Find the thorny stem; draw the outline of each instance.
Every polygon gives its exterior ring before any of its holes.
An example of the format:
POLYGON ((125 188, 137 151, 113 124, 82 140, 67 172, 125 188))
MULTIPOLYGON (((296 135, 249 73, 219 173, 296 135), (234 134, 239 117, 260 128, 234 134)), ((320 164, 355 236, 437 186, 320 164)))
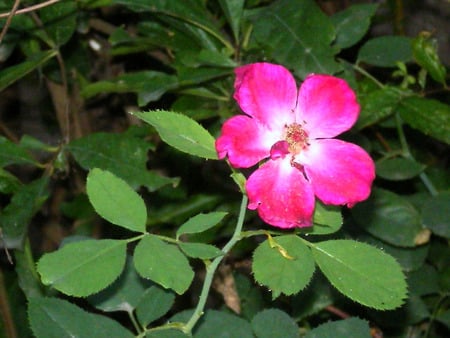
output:
POLYGON ((186 324, 182 327, 182 331, 187 334, 191 334, 193 328, 203 314, 204 309, 209 292, 215 272, 221 262, 225 256, 231 249, 241 238, 241 233, 245 215, 248 199, 244 193, 243 195, 238 218, 234 232, 230 239, 222 249, 223 255, 215 258, 206 268, 206 274, 205 278, 198 303, 191 317, 186 324))

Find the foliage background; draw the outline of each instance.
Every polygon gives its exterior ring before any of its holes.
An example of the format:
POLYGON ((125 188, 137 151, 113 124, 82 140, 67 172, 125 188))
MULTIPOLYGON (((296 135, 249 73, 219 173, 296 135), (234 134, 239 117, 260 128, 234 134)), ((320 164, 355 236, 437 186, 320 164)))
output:
MULTIPOLYGON (((197 302, 204 277, 203 261, 209 263, 232 235, 241 195, 225 162, 215 161, 209 136, 217 137, 222 122, 238 112, 232 97, 233 69, 240 64, 262 61, 280 63, 293 71, 299 82, 309 73, 329 73, 345 78, 357 93, 362 109, 358 124, 343 137, 366 148, 377 163, 377 178, 371 199, 343 212, 343 221, 326 234, 301 234, 310 241, 354 239, 375 246, 396 258, 407 278, 408 298, 400 309, 385 311, 362 306, 337 292, 319 271, 296 292, 285 292, 283 277, 268 290, 262 271, 271 271, 271 254, 265 232, 240 240, 218 268, 206 306, 208 310, 193 332, 196 337, 214 337, 219 326, 224 337, 328 337, 342 331, 342 337, 446 337, 450 327, 449 200, 448 145, 450 141, 450 102, 448 85, 450 4, 446 1, 310 1, 216 0, 157 1, 134 0, 20 1, 2 0, 0 13, 17 12, 1 19, 0 70, 0 221, 2 254, 0 282, 1 335, 8 337, 64 337, 75 331, 77 336, 136 336, 139 326, 143 337, 183 337, 180 330, 150 330, 168 322, 186 322, 197 302), (175 139, 177 135, 188 133, 190 124, 180 118, 144 123, 134 111, 173 110, 196 121, 209 132, 198 136, 203 149, 175 139), (97 185, 103 183, 120 191, 123 199, 101 211, 106 199, 97 185), (155 248, 171 255, 161 256, 153 269, 166 268, 159 276, 145 270, 155 248), (69 268, 92 256, 98 259, 77 274, 67 276, 69 268), (135 232, 147 231, 153 235, 136 242, 135 232), (203 228, 185 222, 200 215, 203 228), (43 255, 64 246, 59 256, 43 255), (180 243, 183 254, 169 243, 180 243), (99 278, 86 278, 86 270, 99 278), (175 283, 166 276, 178 276, 175 283)), ((370 282, 390 276, 382 267, 378 268, 360 252, 370 282)), ((251 212, 246 214, 244 231, 271 230, 251 212)), ((280 236, 279 242, 288 248, 292 237, 280 236)), ((366 287, 352 280, 356 287, 366 287)))

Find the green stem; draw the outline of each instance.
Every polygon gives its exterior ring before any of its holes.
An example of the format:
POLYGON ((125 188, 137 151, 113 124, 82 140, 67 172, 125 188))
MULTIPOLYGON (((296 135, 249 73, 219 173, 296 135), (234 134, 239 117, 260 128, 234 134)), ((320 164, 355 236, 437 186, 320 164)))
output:
POLYGON ((384 85, 373 76, 365 70, 358 65, 354 63, 353 68, 361 74, 370 79, 381 88, 384 88, 384 85))
POLYGON ((206 268, 206 274, 205 278, 197 306, 194 311, 191 317, 186 324, 182 329, 183 332, 190 335, 193 328, 203 314, 204 309, 209 292, 215 272, 222 260, 225 256, 237 242, 241 239, 240 237, 245 216, 248 199, 244 193, 243 195, 239 215, 233 235, 230 239, 222 249, 223 255, 215 258, 206 268))
POLYGON ((131 311, 129 311, 128 314, 133 326, 138 334, 140 335, 143 331, 141 327, 137 321, 133 312, 131 311))
MULTIPOLYGON (((414 160, 414 158, 411 153, 403 130, 401 117, 400 117, 399 113, 395 113, 396 121, 397 131, 399 138, 404 158, 405 157, 414 160)), ((431 195, 431 196, 435 196, 439 193, 438 192, 431 181, 428 176, 425 172, 422 172, 419 176, 423 183, 431 195)))

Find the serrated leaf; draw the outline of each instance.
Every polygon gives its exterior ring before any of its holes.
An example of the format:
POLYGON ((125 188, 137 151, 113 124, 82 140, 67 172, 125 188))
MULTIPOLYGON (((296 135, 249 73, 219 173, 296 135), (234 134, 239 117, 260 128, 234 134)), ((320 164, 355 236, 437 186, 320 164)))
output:
POLYGON ((439 101, 420 97, 409 97, 401 101, 398 110, 403 120, 404 121, 413 128, 418 130, 425 134, 433 137, 450 145, 450 106, 439 101))
POLYGON ((37 265, 37 269, 41 277, 43 284, 51 286, 65 294, 80 297, 85 297, 97 292, 105 288, 118 278, 124 267, 126 259, 126 250, 127 242, 124 240, 86 240, 70 243, 55 252, 46 254, 40 259, 37 265))
POLYGON ((106 317, 97 314, 89 313, 74 305, 65 300, 53 298, 30 298, 28 306, 28 313, 30 324, 34 334, 38 338, 61 338, 84 337, 131 338, 135 336, 118 323, 118 322, 106 317))
POLYGON ((222 251, 216 247, 212 245, 201 243, 188 243, 182 242, 178 244, 180 248, 187 256, 194 258, 205 259, 211 259, 224 254, 222 251))
POLYGON ((255 280, 259 283, 266 286, 273 292, 273 296, 275 297, 282 293, 286 295, 291 295, 296 293, 303 289, 309 282, 313 274, 315 267, 312 255, 310 250, 298 236, 291 235, 277 237, 273 239, 281 247, 271 247, 269 239, 265 241, 258 246, 254 252, 252 268, 255 280))
POLYGON ((147 278, 157 283, 166 288, 172 289, 179 294, 183 294, 189 287, 194 277, 194 273, 187 259, 179 250, 175 245, 165 243, 156 236, 150 235, 143 238, 136 247, 134 254, 134 264, 138 272, 142 277, 147 278))
POLYGON ((383 67, 396 67, 397 62, 408 62, 412 60, 411 38, 400 36, 382 36, 368 40, 360 49, 358 55, 358 62, 364 62, 373 65, 383 67))
POLYGON ((202 213, 190 218, 189 220, 180 226, 176 233, 177 239, 183 234, 187 234, 198 233, 203 232, 213 227, 219 223, 227 214, 227 212, 209 212, 211 213, 204 214, 202 213))
POLYGON ((3 241, 6 245, 7 248, 22 248, 22 241, 28 230, 28 226, 32 218, 44 203, 48 197, 48 188, 49 178, 45 176, 21 187, 13 196, 9 204, 4 208, 0 214, 0 224, 3 234, 3 241))
POLYGON ((336 338, 347 338, 351 337, 366 338, 372 338, 371 330, 367 321, 355 317, 342 320, 330 322, 325 323, 310 331, 306 334, 305 338, 327 338, 331 337, 336 338))
POLYGON ((19 64, 12 66, 8 67, 0 72, 0 91, 2 91, 9 86, 37 68, 45 64, 49 60, 58 53, 54 50, 51 50, 43 52, 37 53, 35 54, 27 60, 19 64))
POLYGON ((398 89, 386 86, 386 87, 372 91, 366 94, 362 92, 359 96, 361 103, 361 112, 355 127, 358 130, 368 127, 390 116, 393 112, 401 98, 401 94, 398 89))
POLYGON ((90 201, 97 213, 106 220, 114 224, 136 232, 146 232, 147 209, 143 200, 126 182, 109 172, 95 168, 90 171, 87 178, 86 190, 90 201))
POLYGON ((425 169, 425 165, 421 164, 410 158, 391 158, 376 162, 376 172, 379 177, 390 180, 397 181, 410 179, 417 176, 425 169))
POLYGON ((164 177, 153 171, 149 171, 146 166, 148 158, 147 153, 153 147, 152 144, 138 138, 122 134, 104 133, 94 133, 71 142, 67 147, 77 161, 84 169, 89 170, 93 168, 97 168, 110 171, 110 172, 123 179, 134 188, 144 185, 151 191, 155 191, 165 185, 170 184, 176 184, 178 179, 164 177))
POLYGON ((249 18, 254 24, 253 33, 257 41, 276 62, 294 70, 295 74, 302 78, 311 73, 324 73, 331 74, 340 70, 340 66, 335 62, 334 55, 338 51, 330 46, 335 37, 335 32, 330 18, 325 15, 314 1, 306 0, 281 0, 273 3, 249 18))
POLYGON ((299 328, 293 319, 288 315, 284 312, 278 309, 267 309, 254 316, 251 322, 252 327, 255 334, 257 338, 299 338, 299 328))
POLYGON ((336 33, 336 38, 335 45, 340 48, 347 48, 352 46, 361 40, 367 32, 370 26, 371 18, 375 13, 378 6, 377 4, 361 4, 357 5, 353 5, 344 10, 337 13, 332 16, 331 19, 335 27, 336 33))
POLYGON ((208 131, 195 121, 184 115, 168 111, 152 111, 148 112, 141 112, 132 114, 155 127, 163 141, 175 148, 186 153, 197 156, 209 159, 217 159, 217 154, 215 148, 215 140, 208 131))
POLYGON ((31 164, 35 165, 38 164, 30 155, 28 152, 19 145, 16 144, 1 136, 0 137, 0 167, 4 167, 13 164, 31 164))
POLYGON ((374 236, 395 246, 410 247, 416 246, 416 239, 423 229, 419 212, 415 208, 411 203, 392 192, 378 188, 373 190, 369 199, 354 206, 351 211, 358 225, 374 236))
POLYGON ((137 307, 143 297, 143 295, 148 288, 152 286, 151 282, 140 277, 133 266, 131 257, 127 257, 126 266, 119 278, 112 284, 100 292, 89 297, 88 298, 89 303, 96 307, 96 308, 106 312, 119 311, 124 311, 130 313, 137 307))
POLYGON ((152 322, 158 319, 167 313, 171 308, 175 300, 175 296, 172 292, 168 291, 156 286, 153 286, 148 289, 145 292, 142 296, 140 301, 136 309, 136 315, 139 322, 143 327, 145 327, 152 322))
POLYGON ((331 283, 342 293, 353 300, 358 302, 366 306, 381 310, 394 309, 403 304, 407 291, 407 285, 400 266, 392 257, 380 250, 369 245, 351 240, 331 240, 314 244, 312 249, 313 255, 317 263, 321 270, 331 283))

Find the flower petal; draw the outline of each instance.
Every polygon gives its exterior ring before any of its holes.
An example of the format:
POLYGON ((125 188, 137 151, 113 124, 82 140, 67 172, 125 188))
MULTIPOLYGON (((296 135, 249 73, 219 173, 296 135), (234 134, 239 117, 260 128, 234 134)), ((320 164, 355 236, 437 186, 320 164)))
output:
POLYGON ((249 65, 243 66, 236 69, 235 92, 234 97, 243 111, 268 127, 272 129, 276 129, 280 130, 287 124, 293 122, 295 118, 294 111, 297 99, 297 88, 295 80, 289 71, 285 68, 281 66, 268 63, 255 63, 249 65))
POLYGON ((227 155, 232 166, 238 168, 246 168, 254 165, 263 159, 270 156, 270 150, 273 144, 278 141, 279 136, 268 130, 254 119, 240 114, 229 119, 223 124, 221 136, 217 139, 215 144, 219 159, 223 159, 227 155))
POLYGON ((263 165, 252 174, 248 179, 246 185, 246 189, 249 200, 248 208, 253 210, 257 209, 259 216, 267 223, 282 228, 304 227, 311 226, 315 200, 312 187, 306 180, 302 172, 290 164, 290 155, 285 158, 276 160, 270 160, 263 165))
POLYGON ((374 162, 365 150, 354 144, 335 139, 324 139, 322 140, 313 140, 307 150, 301 153, 297 159, 304 167, 305 172, 314 189, 315 195, 326 204, 341 205, 347 204, 350 208, 357 202, 363 201, 369 196, 372 183, 375 177, 375 169, 374 162))
POLYGON ((310 75, 305 80, 300 87, 298 99, 297 122, 302 124, 305 122, 304 127, 310 138, 332 138, 350 129, 356 121, 359 113, 360 108, 353 91, 344 80, 332 76, 324 75, 310 75))

